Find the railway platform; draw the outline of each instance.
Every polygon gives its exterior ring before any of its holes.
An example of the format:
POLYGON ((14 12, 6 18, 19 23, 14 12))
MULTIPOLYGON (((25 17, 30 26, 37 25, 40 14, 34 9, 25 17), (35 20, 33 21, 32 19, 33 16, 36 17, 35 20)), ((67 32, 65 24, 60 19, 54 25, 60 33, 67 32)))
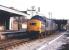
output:
POLYGON ((20 31, 9 30, 7 31, 1 31, 0 34, 0 40, 8 39, 7 38, 8 36, 9 39, 13 37, 14 39, 15 37, 18 38, 18 35, 24 38, 28 37, 27 36, 26 34, 28 34, 24 31, 20 30, 20 31))
POLYGON ((35 50, 69 50, 69 38, 68 34, 69 36, 68 32, 65 32, 63 33, 59 36, 53 40, 47 43, 45 43, 42 45, 37 49, 35 50))

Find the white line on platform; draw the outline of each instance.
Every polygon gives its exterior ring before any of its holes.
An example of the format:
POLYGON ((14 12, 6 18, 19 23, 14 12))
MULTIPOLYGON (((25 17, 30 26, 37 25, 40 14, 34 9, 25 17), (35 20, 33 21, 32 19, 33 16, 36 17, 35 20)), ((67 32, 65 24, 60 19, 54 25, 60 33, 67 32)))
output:
POLYGON ((47 46, 47 44, 43 45, 39 48, 35 49, 37 50, 41 50, 47 46))
POLYGON ((62 36, 64 35, 60 35, 60 36, 53 40, 48 43, 48 44, 52 44, 53 42, 57 40, 62 36))
POLYGON ((51 44, 57 40, 61 37, 63 36, 63 34, 61 35, 55 39, 51 41, 47 44, 41 46, 40 48, 36 49, 37 50, 41 50, 46 47, 47 47, 49 43, 49 46, 51 44))

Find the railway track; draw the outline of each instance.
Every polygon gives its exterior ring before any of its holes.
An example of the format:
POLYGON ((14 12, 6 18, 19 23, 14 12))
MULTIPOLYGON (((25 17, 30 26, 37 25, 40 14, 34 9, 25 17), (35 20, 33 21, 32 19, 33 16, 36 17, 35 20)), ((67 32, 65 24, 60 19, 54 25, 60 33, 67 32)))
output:
POLYGON ((31 41, 28 39, 14 39, 10 40, 4 40, 0 41, 0 50, 8 50, 8 48, 12 48, 22 44, 26 44, 24 43, 31 41))

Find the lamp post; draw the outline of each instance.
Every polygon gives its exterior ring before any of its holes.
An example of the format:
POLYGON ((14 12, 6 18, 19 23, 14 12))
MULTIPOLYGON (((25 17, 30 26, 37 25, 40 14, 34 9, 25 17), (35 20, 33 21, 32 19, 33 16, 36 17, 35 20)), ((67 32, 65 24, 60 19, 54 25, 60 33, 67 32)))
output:
MULTIPOLYGON (((51 29, 53 29, 52 25, 53 27, 53 23, 51 22, 52 18, 52 12, 47 13, 49 14, 50 24, 49 28, 50 27, 50 31, 53 31, 51 29)), ((50 33, 51 35, 51 32, 50 33)))
POLYGON ((52 19, 52 12, 47 13, 49 14, 49 18, 52 19))

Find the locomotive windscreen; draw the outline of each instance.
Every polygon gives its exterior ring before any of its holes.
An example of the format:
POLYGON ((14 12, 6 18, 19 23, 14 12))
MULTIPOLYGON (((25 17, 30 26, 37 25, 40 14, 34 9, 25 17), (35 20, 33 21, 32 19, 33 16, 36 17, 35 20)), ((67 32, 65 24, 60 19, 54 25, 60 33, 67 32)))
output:
POLYGON ((30 23, 30 25, 36 25, 36 23, 30 23))

